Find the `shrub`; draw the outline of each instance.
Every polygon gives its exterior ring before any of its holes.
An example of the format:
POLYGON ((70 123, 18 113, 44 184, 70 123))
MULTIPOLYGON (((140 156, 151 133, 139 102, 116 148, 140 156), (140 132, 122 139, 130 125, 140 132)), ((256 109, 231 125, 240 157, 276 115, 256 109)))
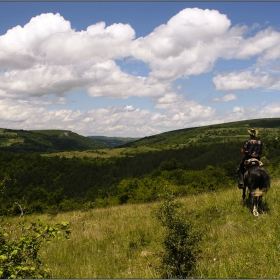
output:
POLYGON ((56 237, 69 239, 70 231, 68 222, 64 222, 51 226, 38 221, 27 227, 24 223, 20 223, 14 228, 10 225, 0 226, 0 278, 4 279, 35 278, 50 278, 49 268, 43 266, 40 259, 39 252, 44 242, 50 243, 51 239, 56 237))
POLYGON ((161 272, 163 278, 186 278, 190 276, 194 267, 198 255, 200 251, 197 243, 201 240, 202 232, 196 229, 194 223, 186 217, 182 210, 181 204, 174 201, 174 196, 170 194, 166 193, 163 196, 163 201, 159 206, 156 212, 156 216, 166 230, 166 233, 164 239, 164 252, 162 261, 161 272))

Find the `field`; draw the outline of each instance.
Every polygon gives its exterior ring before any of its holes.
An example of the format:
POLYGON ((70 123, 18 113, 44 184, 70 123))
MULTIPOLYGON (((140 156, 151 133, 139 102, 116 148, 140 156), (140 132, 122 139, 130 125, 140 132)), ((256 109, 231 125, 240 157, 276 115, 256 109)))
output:
MULTIPOLYGON (((192 254, 184 251, 190 244, 185 240, 195 243, 198 247, 192 267, 183 273, 190 278, 280 278, 280 227, 279 223, 280 151, 279 135, 280 131, 280 118, 252 120, 177 130, 147 137, 112 148, 104 142, 98 142, 70 131, 60 130, 32 131, 0 129, 0 158, 1 162, 0 183, 0 212, 1 226, 9 224, 7 229, 1 227, 2 248, 7 248, 2 241, 7 238, 12 242, 28 229, 20 226, 22 222, 28 225, 39 220, 50 225, 68 221, 72 232, 70 240, 56 240, 44 245, 39 254, 43 264, 50 268, 50 278, 119 278, 123 279, 142 278, 154 279, 172 277, 172 258, 178 260, 178 255, 167 256, 168 250, 167 244, 183 248, 183 256, 192 254), (261 157, 272 180, 271 189, 264 196, 260 217, 253 217, 248 203, 242 204, 242 192, 237 188, 236 177, 236 169, 239 163, 241 143, 248 138, 247 130, 252 127, 257 128, 265 147, 261 157), (181 207, 174 212, 170 211, 173 234, 167 238, 170 228, 163 226, 161 218, 167 208, 158 198, 165 192, 173 193, 181 207), (188 225, 192 226, 197 238, 201 233, 202 239, 198 241, 192 235, 190 239, 183 239, 188 235, 188 225), (161 270, 164 262, 166 271, 161 270)), ((24 263, 19 266, 9 256, 17 256, 20 247, 13 247, 9 252, 0 253, 1 270, 0 275, 4 275, 3 262, 9 263, 6 267, 22 271, 36 271, 37 265, 27 267, 28 262, 24 258, 24 263)), ((34 250, 36 245, 28 243, 29 249, 34 250)), ((116 140, 104 137, 104 141, 116 140)))
POLYGON ((100 158, 119 157, 132 156, 138 154, 147 152, 151 151, 155 151, 159 150, 159 149, 147 147, 143 146, 144 147, 130 148, 124 148, 104 149, 89 150, 83 151, 72 151, 66 152, 50 153, 42 154, 42 156, 51 157, 57 156, 61 157, 70 158, 75 157, 82 158, 87 157, 91 158, 95 158, 99 157, 100 158))
POLYGON ((10 145, 17 143, 23 143, 24 141, 24 139, 20 137, 17 136, 19 135, 15 132, 8 132, 3 129, 0 129, 0 147, 12 146, 10 145))
MULTIPOLYGON (((136 204, 78 212, 61 213, 55 216, 45 215, 37 215, 25 216, 21 219, 27 222, 39 219, 50 224, 69 220, 72 231, 71 240, 63 242, 58 240, 48 245, 44 248, 45 253, 42 258, 43 263, 49 266, 52 278, 160 278, 159 269, 163 248, 164 230, 160 225, 154 214, 158 204, 154 203, 151 204, 136 204)), ((273 179, 271 188, 264 197, 264 210, 259 217, 254 217, 247 206, 242 205, 241 192, 233 185, 227 190, 193 196, 180 199, 183 205, 183 215, 194 220, 203 234, 203 238, 199 246, 201 250, 193 277, 198 278, 280 278, 280 237, 279 210, 280 200, 279 195, 280 179, 273 179)), ((17 223, 20 218, 9 218, 10 222, 17 223)))

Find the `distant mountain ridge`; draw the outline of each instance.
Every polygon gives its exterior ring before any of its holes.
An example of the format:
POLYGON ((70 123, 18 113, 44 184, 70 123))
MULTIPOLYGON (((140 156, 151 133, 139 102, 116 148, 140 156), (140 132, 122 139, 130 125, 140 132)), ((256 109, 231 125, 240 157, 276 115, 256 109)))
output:
POLYGON ((142 138, 123 137, 115 137, 97 136, 88 136, 88 138, 101 142, 102 142, 109 146, 113 148, 118 146, 127 144, 128 143, 136 141, 142 138))
POLYGON ((259 130, 259 137, 280 137, 280 118, 265 118, 263 119, 257 119, 240 121, 196 127, 181 129, 162 133, 142 138, 124 137, 89 136, 85 137, 68 130, 24 130, 6 129, 0 128, 0 151, 25 152, 31 153, 36 152, 40 153, 76 150, 105 149, 118 147, 119 148, 139 147, 144 146, 152 148, 166 149, 203 143, 222 143, 236 140, 241 142, 248 138, 248 134, 247 130, 253 127, 259 130))
POLYGON ((280 135, 280 118, 265 118, 263 119, 256 119, 233 122, 210 125, 176 130, 162 133, 142 138, 138 140, 123 145, 118 147, 135 147, 146 146, 156 148, 166 148, 181 145, 186 145, 203 143, 226 142, 234 140, 242 141, 249 137, 247 129, 254 128, 259 131, 258 137, 276 137, 280 135))
POLYGON ((83 150, 94 149, 109 148, 109 146, 101 142, 96 141, 87 137, 83 136, 68 130, 24 130, 6 129, 0 128, 0 151, 23 152, 33 153, 34 152, 55 152, 73 150, 83 150))

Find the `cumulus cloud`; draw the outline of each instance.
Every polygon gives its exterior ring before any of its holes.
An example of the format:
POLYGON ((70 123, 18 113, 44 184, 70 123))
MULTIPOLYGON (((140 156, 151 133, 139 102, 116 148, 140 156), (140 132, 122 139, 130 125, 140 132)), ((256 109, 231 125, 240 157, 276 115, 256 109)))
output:
MULTIPOLYGON (((42 81, 53 78, 52 85, 56 83, 57 74, 67 75, 71 74, 69 84, 73 83, 72 79, 81 78, 81 72, 91 74, 90 78, 94 78, 89 68, 96 63, 105 63, 111 60, 126 57, 132 55, 136 58, 150 63, 152 70, 150 76, 158 79, 175 78, 183 75, 198 74, 208 70, 216 58, 209 54, 208 58, 205 57, 205 45, 226 32, 230 24, 226 16, 221 14, 217 11, 194 9, 185 9, 169 20, 167 24, 157 27, 154 32, 144 38, 140 38, 134 41, 135 31, 127 24, 116 24, 106 27, 104 22, 97 23, 88 27, 86 31, 77 32, 71 28, 71 24, 58 14, 44 14, 34 17, 23 27, 18 26, 10 30, 4 35, 0 37, 0 67, 12 69, 16 79, 20 75, 25 80, 28 75, 33 76, 35 71, 42 81), (43 71, 47 67, 52 71, 43 71), (17 69, 27 69, 21 72, 17 69), (200 57, 203 51, 204 58, 200 57), (73 67, 79 71, 74 72, 73 67)), ((81 84, 87 89, 88 82, 81 84)), ((63 90, 72 90, 71 85, 63 90)), ((23 91, 29 85, 22 85, 23 91)))
MULTIPOLYGON (((130 105, 119 107, 110 106, 105 108, 96 109, 87 111, 77 110, 48 110, 39 104, 31 103, 25 100, 12 101, 5 98, 0 105, 0 116, 2 127, 29 129, 40 129, 44 128, 63 129, 69 129, 84 135, 90 135, 133 136, 139 136, 156 134, 165 131, 177 129, 205 121, 210 117, 215 116, 215 110, 208 107, 204 107, 194 102, 186 103, 180 105, 175 101, 167 107, 160 113, 155 113, 148 110, 141 110, 130 105)), ((165 100, 161 100, 162 105, 165 100)))
POLYGON ((88 94, 93 97, 100 96, 104 96, 114 98, 126 98, 130 96, 147 97, 159 97, 163 95, 167 92, 172 90, 171 86, 167 83, 155 83, 152 79, 148 79, 144 77, 138 76, 134 76, 121 71, 120 67, 116 65, 115 61, 108 61, 101 64, 96 65, 96 81, 93 81, 88 89, 88 94))
POLYGON ((87 30, 78 32, 72 29, 70 22, 65 20, 60 14, 49 14, 42 14, 33 18, 23 27, 18 26, 10 30, 4 35, 0 37, 0 67, 17 68, 28 68, 38 63, 46 63, 49 65, 70 65, 82 61, 101 62, 108 59, 122 57, 127 54, 127 44, 134 38, 135 34, 134 30, 127 24, 116 24, 106 27, 104 22, 97 23, 88 27, 87 30))
MULTIPOLYGON (((78 32, 72 29, 70 23, 58 14, 43 14, 33 18, 23 27, 18 26, 10 30, 4 35, 0 37, 0 71, 0 88, 8 94, 24 94, 32 96, 41 96, 49 94, 63 95, 74 90, 85 88, 86 89, 90 88, 90 95, 94 90, 91 88, 96 85, 97 77, 102 79, 97 86, 102 87, 104 73, 108 79, 114 77, 123 79, 125 75, 120 73, 120 69, 116 69, 114 59, 122 58, 130 54, 128 48, 130 41, 134 38, 135 34, 134 30, 127 24, 116 24, 106 27, 104 22, 97 23, 88 27, 87 30, 78 32), (109 70, 105 74, 104 69, 109 70)), ((139 81, 132 76, 126 75, 127 80, 133 80, 129 82, 120 80, 120 84, 127 84, 128 89, 131 83, 139 81)), ((127 96, 135 94, 135 92, 120 94, 127 96)), ((122 87, 122 92, 126 92, 126 88, 122 87)), ((108 95, 108 91, 104 91, 104 95, 108 95)))
POLYGON ((262 61, 279 58, 280 56, 279 46, 280 36, 280 32, 275 31, 270 27, 265 30, 259 31, 254 37, 245 39, 237 50, 236 54, 236 58, 243 59, 249 58, 255 56, 260 56, 258 60, 262 61))
POLYGON ((182 106, 175 102, 160 112, 156 113, 149 110, 143 110, 130 105, 117 107, 111 106, 87 111, 81 110, 49 110, 45 108, 40 104, 31 103, 25 100, 17 100, 3 99, 0 104, 0 113, 1 127, 5 128, 24 129, 60 129, 71 130, 85 136, 92 135, 121 136, 143 137, 163 132, 184 128, 235 121, 247 119, 270 117, 274 117, 280 114, 280 103, 274 104, 270 104, 262 108, 258 106, 244 107, 238 106, 224 113, 219 112, 211 107, 204 106, 192 101, 188 103, 187 100, 182 106))
POLYGON ((215 98, 211 101, 216 102, 227 102, 229 101, 238 99, 238 96, 234 94, 228 94, 223 97, 221 98, 215 98))
POLYGON ((155 113, 148 110, 141 110, 130 105, 119 107, 110 106, 105 108, 96 109, 87 111, 77 110, 48 110, 40 105, 42 104, 31 103, 25 100, 20 100, 14 101, 5 98, 0 104, 0 111, 1 127, 24 129, 40 129, 44 128, 63 129, 68 129, 86 135, 130 136, 139 136, 156 134, 165 131, 176 129, 200 122, 202 113, 204 120, 213 115, 215 111, 195 103, 187 104, 180 106, 175 103, 161 113, 155 113), (184 106, 184 112, 180 111, 184 106))
POLYGON ((261 87, 271 87, 276 81, 274 77, 268 74, 266 75, 253 75, 251 71, 245 71, 243 72, 234 72, 226 74, 220 74, 213 78, 213 82, 215 85, 215 89, 218 90, 228 91, 233 90, 242 90, 253 89, 261 87))
POLYGON ((139 38, 132 43, 133 48, 132 51, 133 56, 146 62, 148 62, 152 70, 150 76, 160 80, 173 79, 194 74, 200 74, 209 71, 212 67, 214 62, 218 56, 219 44, 215 40, 225 35, 229 29, 230 21, 227 16, 221 14, 215 10, 203 10, 196 8, 194 9, 185 9, 170 19, 167 23, 158 27, 150 34, 143 38, 139 38))
MULTIPOLYGON (((24 27, 16 26, 0 37, 0 117, 1 127, 10 127, 28 129, 55 128, 73 130, 85 135, 138 136, 149 135, 180 128, 235 120, 244 118, 279 115, 279 108, 271 104, 264 108, 252 107, 235 107, 222 116, 216 109, 201 104, 178 92, 182 92, 181 85, 174 87, 175 80, 212 71, 218 59, 248 59, 256 56, 256 65, 247 70, 216 73, 213 82, 217 91, 243 90, 261 88, 279 90, 279 63, 275 63, 280 57, 280 33, 270 28, 256 32, 253 37, 247 36, 251 30, 261 27, 255 23, 252 27, 242 26, 231 26, 230 18, 216 10, 204 10, 195 8, 182 10, 171 18, 168 22, 157 27, 145 37, 135 38, 135 30, 128 24, 119 23, 106 26, 106 22, 96 22, 80 32, 71 28, 71 23, 58 14, 47 13, 33 17, 24 27), (50 110, 43 106, 50 104, 67 105, 67 93, 85 89, 89 97, 126 98, 133 96, 149 98, 153 102, 155 111, 141 110, 129 104, 122 107, 107 107, 87 111, 79 110, 50 110), (150 71, 144 76, 137 75, 137 71, 125 72, 115 61, 124 59, 140 61, 148 65, 150 71)), ((239 98, 234 94, 229 94, 211 101, 226 102, 239 98)))
POLYGON ((96 109, 88 111, 76 110, 48 110, 39 105, 33 104, 23 100, 13 101, 5 99, 0 104, 0 111, 1 127, 15 128, 20 129, 67 129, 74 131, 83 135, 97 135, 120 136, 139 136, 155 134, 159 133, 160 131, 156 129, 151 121, 151 112, 147 110, 140 110, 132 106, 116 107, 111 106, 104 108, 96 109))
POLYGON ((40 15, 33 18, 24 27, 18 26, 8 30, 6 34, 0 37, 0 67, 15 68, 26 68, 30 67, 40 59, 40 54, 45 55, 40 53, 40 47, 47 39, 56 34, 67 33, 68 35, 71 31, 70 21, 65 21, 63 17, 58 14, 54 15, 50 13, 40 15))
POLYGON ((166 94, 163 98, 158 99, 157 103, 154 107, 158 109, 164 110, 162 114, 157 114, 158 122, 161 123, 161 126, 166 129, 167 128, 174 129, 174 127, 178 128, 183 127, 187 127, 196 123, 203 120, 204 121, 212 117, 217 113, 216 110, 208 106, 204 106, 194 101, 189 101, 185 95, 178 95, 174 93, 172 94, 166 94))
MULTIPOLYGON (((116 98, 125 98, 129 96, 162 97, 169 93, 174 92, 171 85, 175 79, 192 75, 197 75, 211 71, 219 58, 230 59, 235 58, 242 59, 257 55, 263 60, 273 59, 280 56, 278 45, 280 41, 280 34, 270 28, 259 32, 254 37, 245 39, 243 35, 247 32, 248 28, 244 26, 232 26, 227 16, 216 10, 191 9, 187 8, 175 15, 166 23, 155 28, 153 32, 145 37, 135 39, 135 30, 128 24, 117 23, 106 27, 105 22, 99 22, 88 26, 86 30, 76 31, 71 28, 71 23, 58 14, 47 13, 39 15, 33 18, 25 26, 16 26, 0 37, 0 85, 0 89, 4 90, 6 95, 12 94, 36 96, 55 94, 62 96, 77 89, 86 89, 91 97, 104 96, 116 98), (115 59, 123 59, 129 57, 145 62, 150 66, 150 72, 146 78, 123 72, 115 63, 115 59)), ((238 87, 245 88, 254 87, 255 81, 251 81, 238 87)), ((219 75, 215 81, 225 84, 225 76, 219 75)), ((229 78, 233 79, 234 72, 229 78)), ((265 87, 268 82, 264 81, 265 87)))

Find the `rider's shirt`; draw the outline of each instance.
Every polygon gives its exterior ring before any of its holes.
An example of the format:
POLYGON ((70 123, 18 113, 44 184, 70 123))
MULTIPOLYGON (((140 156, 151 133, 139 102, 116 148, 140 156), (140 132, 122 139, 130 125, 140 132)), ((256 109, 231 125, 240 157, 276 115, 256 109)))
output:
POLYGON ((247 156, 255 158, 259 157, 260 153, 261 154, 263 147, 263 143, 259 140, 253 137, 252 137, 245 142, 243 146, 242 151, 245 156, 247 156))

